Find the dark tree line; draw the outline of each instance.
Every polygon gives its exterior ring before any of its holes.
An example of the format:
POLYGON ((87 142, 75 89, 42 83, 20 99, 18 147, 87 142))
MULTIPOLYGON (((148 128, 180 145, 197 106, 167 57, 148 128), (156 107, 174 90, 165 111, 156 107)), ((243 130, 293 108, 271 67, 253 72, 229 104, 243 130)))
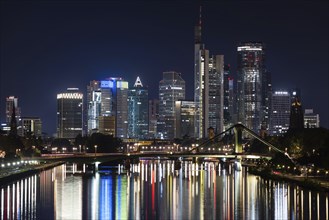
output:
MULTIPOLYGON (((309 164, 313 164, 318 167, 329 168, 329 130, 324 128, 307 128, 303 129, 290 129, 282 136, 270 136, 266 137, 267 141, 283 151, 287 151, 299 164, 304 165, 309 164)), ((254 140, 251 144, 250 152, 268 153, 268 147, 264 146, 264 144, 257 140, 254 140)), ((282 161, 285 160, 284 155, 277 153, 275 156, 278 161, 282 161)))
POLYGON ((110 153, 117 152, 121 151, 121 147, 123 146, 123 143, 121 139, 116 137, 113 137, 113 135, 107 135, 100 133, 93 133, 92 135, 83 137, 80 135, 77 136, 75 140, 75 146, 79 147, 80 144, 87 152, 92 153, 90 152, 95 152, 95 147, 97 144, 97 152, 102 153, 110 153))
POLYGON ((0 135, 0 151, 6 152, 5 153, 5 158, 11 159, 18 158, 21 156, 39 156, 40 152, 43 147, 43 143, 42 139, 31 134, 27 134, 25 137, 21 137, 17 135, 13 135, 13 134, 6 135, 2 132, 0 135))

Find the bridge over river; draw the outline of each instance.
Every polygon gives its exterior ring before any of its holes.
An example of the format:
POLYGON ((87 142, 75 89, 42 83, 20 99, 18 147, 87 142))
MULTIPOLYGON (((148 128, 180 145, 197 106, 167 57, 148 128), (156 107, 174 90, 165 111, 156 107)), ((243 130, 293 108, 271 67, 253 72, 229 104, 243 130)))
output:
POLYGON ((242 161, 247 161, 250 159, 266 159, 268 160, 272 158, 272 154, 270 152, 266 154, 256 152, 251 153, 243 151, 243 133, 258 140, 267 148, 283 154, 292 160, 292 158, 285 152, 277 148, 249 129, 241 124, 236 124, 225 131, 207 140, 200 144, 182 151, 178 151, 172 148, 170 150, 154 151, 144 151, 115 153, 96 153, 77 153, 55 154, 45 154, 40 157, 32 159, 44 160, 76 162, 91 163, 99 162, 101 163, 115 161, 128 161, 132 162, 141 159, 167 159, 177 161, 188 160, 199 161, 212 160, 233 161, 240 166, 242 161), (211 151, 207 150, 210 143, 212 146, 216 145, 219 139, 229 133, 230 134, 234 133, 233 144, 234 148, 231 152, 218 151, 211 151))

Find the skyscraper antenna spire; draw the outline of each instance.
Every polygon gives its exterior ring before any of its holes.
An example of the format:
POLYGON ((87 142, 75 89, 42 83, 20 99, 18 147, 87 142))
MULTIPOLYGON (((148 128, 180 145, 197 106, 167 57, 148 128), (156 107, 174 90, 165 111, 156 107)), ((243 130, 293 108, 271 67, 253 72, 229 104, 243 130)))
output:
POLYGON ((199 18, 199 24, 201 30, 202 22, 202 7, 200 4, 199 18))
POLYGON ((199 19, 198 23, 195 27, 195 42, 196 44, 200 44, 201 42, 201 38, 202 22, 202 7, 200 4, 199 13, 199 19))

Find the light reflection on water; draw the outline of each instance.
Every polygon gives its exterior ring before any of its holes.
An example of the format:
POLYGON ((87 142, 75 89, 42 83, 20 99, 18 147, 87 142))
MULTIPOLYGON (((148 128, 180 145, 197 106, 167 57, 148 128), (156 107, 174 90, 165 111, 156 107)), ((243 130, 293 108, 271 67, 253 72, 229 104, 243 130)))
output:
POLYGON ((175 170, 173 161, 142 161, 137 165, 131 165, 131 173, 93 174, 84 174, 85 166, 78 166, 74 164, 63 165, 20 180, 6 186, 0 186, 0 219, 280 219, 328 219, 328 193, 319 192, 306 190, 283 182, 266 181, 256 176, 248 174, 244 169, 238 172, 231 168, 223 169, 216 163, 208 162, 201 165, 183 161, 181 170, 175 170))

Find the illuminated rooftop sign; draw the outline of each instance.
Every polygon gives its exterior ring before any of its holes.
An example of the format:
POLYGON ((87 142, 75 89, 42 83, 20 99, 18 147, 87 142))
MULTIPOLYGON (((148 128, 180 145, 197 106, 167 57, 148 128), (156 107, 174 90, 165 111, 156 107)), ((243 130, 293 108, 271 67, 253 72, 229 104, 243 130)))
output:
POLYGON ((238 47, 237 50, 240 51, 262 51, 262 47, 248 46, 240 46, 242 47, 238 47))
POLYGON ((81 99, 83 98, 83 94, 81 93, 60 93, 62 94, 57 94, 57 99, 81 99))
POLYGON ((275 95, 288 95, 290 94, 286 91, 275 91, 275 95))
POLYGON ((107 80, 103 80, 102 82, 101 80, 100 87, 103 88, 113 88, 113 81, 107 80))
POLYGON ((129 89, 128 88, 128 82, 126 81, 117 81, 117 88, 129 89))

